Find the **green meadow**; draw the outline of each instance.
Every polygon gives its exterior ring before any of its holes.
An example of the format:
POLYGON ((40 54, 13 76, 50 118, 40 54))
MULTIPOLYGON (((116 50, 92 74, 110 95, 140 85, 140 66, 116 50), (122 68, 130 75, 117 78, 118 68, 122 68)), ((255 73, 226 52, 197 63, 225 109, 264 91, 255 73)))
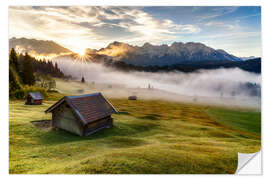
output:
POLYGON ((51 114, 44 114, 45 110, 61 98, 61 94, 53 94, 41 105, 24 105, 24 101, 10 100, 9 107, 9 173, 14 174, 129 174, 194 174, 200 173, 214 174, 235 173, 237 166, 237 153, 253 153, 259 151, 261 147, 261 113, 254 110, 234 109, 190 104, 186 104, 156 100, 144 100, 130 101, 126 99, 108 99, 120 113, 113 115, 114 121, 113 128, 105 129, 87 137, 80 137, 58 129, 45 130, 37 128, 30 122, 37 120, 51 120, 51 114))

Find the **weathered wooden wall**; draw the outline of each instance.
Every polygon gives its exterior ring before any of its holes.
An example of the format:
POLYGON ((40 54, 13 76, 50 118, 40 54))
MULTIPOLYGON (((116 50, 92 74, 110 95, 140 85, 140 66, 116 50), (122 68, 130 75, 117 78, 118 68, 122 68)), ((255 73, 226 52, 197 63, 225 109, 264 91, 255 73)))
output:
POLYGON ((38 105, 42 104, 42 100, 34 100, 34 104, 38 104, 38 105))
POLYGON ((84 135, 86 136, 90 134, 96 132, 94 131, 99 130, 103 128, 108 128, 112 126, 112 120, 111 116, 106 117, 104 118, 91 123, 88 123, 85 127, 84 132, 85 130, 84 135))
POLYGON ((53 111, 53 126, 76 134, 82 136, 83 134, 83 128, 80 122, 74 114, 74 112, 70 109, 72 108, 65 106, 68 104, 64 103, 57 108, 53 111))

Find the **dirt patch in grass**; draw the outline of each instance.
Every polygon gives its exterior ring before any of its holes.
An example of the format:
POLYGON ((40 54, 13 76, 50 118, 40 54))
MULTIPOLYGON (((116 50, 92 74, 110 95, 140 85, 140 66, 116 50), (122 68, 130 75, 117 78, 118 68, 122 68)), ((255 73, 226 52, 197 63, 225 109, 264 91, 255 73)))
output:
POLYGON ((50 120, 40 120, 38 121, 31 121, 31 122, 36 128, 44 130, 50 130, 52 127, 52 121, 50 120))

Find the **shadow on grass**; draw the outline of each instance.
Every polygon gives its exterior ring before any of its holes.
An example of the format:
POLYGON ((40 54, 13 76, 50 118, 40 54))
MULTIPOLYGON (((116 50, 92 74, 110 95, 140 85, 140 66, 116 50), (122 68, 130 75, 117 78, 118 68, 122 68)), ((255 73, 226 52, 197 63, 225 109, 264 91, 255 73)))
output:
POLYGON ((146 144, 148 143, 144 140, 139 138, 123 137, 121 137, 117 136, 119 137, 114 137, 110 138, 108 145, 111 147, 116 148, 126 148, 130 147, 141 146, 146 144))
POLYGON ((125 142, 126 140, 127 142, 130 137, 143 137, 155 134, 156 133, 152 130, 159 128, 159 124, 145 121, 135 121, 133 122, 128 122, 130 123, 122 122, 116 122, 112 128, 106 128, 86 137, 81 137, 73 134, 64 130, 59 129, 55 128, 47 132, 43 132, 43 133, 37 135, 40 140, 43 144, 58 144, 76 141, 80 141, 103 140, 101 141, 112 140, 109 138, 128 138, 122 141, 125 142))
POLYGON ((116 114, 120 115, 130 115, 130 113, 125 111, 121 111, 116 114))
POLYGON ((140 119, 144 119, 155 120, 159 120, 161 116, 156 114, 147 114, 147 115, 140 117, 140 119))

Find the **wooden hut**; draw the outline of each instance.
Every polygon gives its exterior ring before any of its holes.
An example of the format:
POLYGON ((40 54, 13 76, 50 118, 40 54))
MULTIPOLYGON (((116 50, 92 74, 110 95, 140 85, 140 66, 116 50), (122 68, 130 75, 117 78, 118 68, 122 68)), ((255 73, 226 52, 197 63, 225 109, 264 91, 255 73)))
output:
POLYGON ((56 103, 46 110, 45 113, 52 113, 52 126, 62 129, 81 136, 87 136, 100 130, 104 128, 108 128, 112 127, 113 123, 113 118, 110 116, 114 113, 118 113, 115 109, 104 96, 100 93, 89 94, 76 96, 66 96, 61 99, 56 103))
POLYGON ((30 105, 41 105, 42 103, 43 97, 40 92, 30 92, 27 96, 25 100, 25 104, 30 105))
POLYGON ((133 95, 134 96, 130 96, 129 95, 128 100, 137 100, 137 96, 133 95))

